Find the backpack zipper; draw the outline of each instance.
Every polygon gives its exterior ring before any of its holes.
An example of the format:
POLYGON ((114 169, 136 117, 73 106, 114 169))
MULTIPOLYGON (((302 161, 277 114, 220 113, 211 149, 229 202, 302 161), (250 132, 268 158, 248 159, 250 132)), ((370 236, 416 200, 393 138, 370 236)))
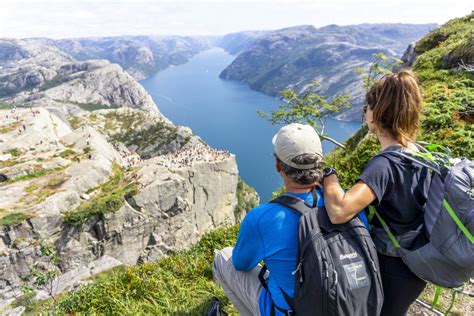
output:
POLYGON ((323 264, 324 276, 324 284, 322 293, 323 297, 322 303, 322 314, 327 316, 328 312, 328 306, 327 308, 328 302, 328 295, 329 287, 328 289, 329 283, 329 277, 328 264, 325 258, 323 256, 322 260, 323 264))
POLYGON ((298 264, 295 271, 292 272, 293 277, 294 276, 299 272, 300 272, 299 274, 299 282, 302 283, 303 283, 303 276, 301 271, 300 271, 304 260, 303 258, 298 264))

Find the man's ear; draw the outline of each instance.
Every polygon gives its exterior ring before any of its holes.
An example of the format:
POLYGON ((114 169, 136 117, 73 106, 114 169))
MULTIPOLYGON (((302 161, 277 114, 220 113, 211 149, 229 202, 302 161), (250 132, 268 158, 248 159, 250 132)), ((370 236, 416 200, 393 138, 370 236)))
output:
POLYGON ((275 167, 278 173, 281 171, 281 167, 279 159, 275 159, 275 167))

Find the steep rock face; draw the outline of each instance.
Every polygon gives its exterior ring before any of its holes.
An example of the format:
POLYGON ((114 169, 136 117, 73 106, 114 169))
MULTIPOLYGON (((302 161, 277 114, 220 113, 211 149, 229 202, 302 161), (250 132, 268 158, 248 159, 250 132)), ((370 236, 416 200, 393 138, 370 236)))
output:
POLYGON ((203 50, 209 48, 209 42, 204 38, 195 37, 173 36, 151 37, 153 36, 125 36, 121 37, 89 38, 56 40, 51 43, 79 60, 98 59, 106 59, 113 63, 119 64, 130 74, 136 79, 139 80, 146 78, 155 73, 166 68, 171 65, 178 65, 186 62, 193 56, 203 50))
POLYGON ((280 91, 287 88, 291 88, 297 91, 303 91, 314 79, 321 84, 317 91, 330 98, 341 93, 349 93, 354 108, 338 116, 342 119, 359 119, 363 96, 362 78, 355 73, 355 69, 368 67, 373 59, 373 54, 382 52, 389 56, 399 56, 410 42, 426 34, 435 25, 369 24, 364 24, 353 26, 342 26, 332 25, 317 29, 312 26, 300 26, 274 31, 259 37, 255 41, 248 49, 244 51, 221 73, 220 77, 224 79, 238 80, 248 83, 251 88, 274 96, 280 91))
MULTIPOLYGON (((0 123, 3 132, 1 146, 2 155, 0 173, 6 174, 12 168, 22 169, 23 173, 9 174, 8 181, 0 184, 1 199, 0 205, 0 263, 3 268, 0 272, 0 310, 21 294, 19 289, 30 272, 33 263, 46 264, 40 249, 44 242, 54 245, 61 259, 58 267, 63 275, 56 279, 55 293, 70 289, 83 278, 120 264, 131 264, 161 258, 173 250, 183 249, 197 241, 202 234, 213 228, 236 223, 238 219, 234 213, 237 203, 237 191, 238 173, 234 155, 212 149, 200 141, 179 150, 144 161, 118 144, 112 145, 102 133, 85 124, 73 130, 52 113, 43 108, 32 110, 0 111, 0 123), (127 188, 132 185, 136 188, 119 200, 122 205, 116 210, 89 213, 100 200, 111 198, 109 190, 127 188), (120 175, 121 180, 108 189, 102 188, 120 175), (19 219, 7 223, 5 219, 22 214, 19 219), (21 132, 16 128, 19 119, 21 132)), ((37 298, 43 297, 47 294, 40 291, 37 298)))
POLYGON ((49 45, 47 40, 0 40, 0 51, 5 47, 5 51, 10 51, 14 46, 19 51, 27 53, 4 53, 4 58, 0 60, 0 98, 14 106, 51 106, 62 109, 67 113, 76 113, 85 110, 93 110, 99 108, 106 108, 129 107, 145 110, 159 115, 159 111, 146 91, 128 74, 119 66, 104 60, 92 60, 81 62, 77 61, 57 48, 49 45))

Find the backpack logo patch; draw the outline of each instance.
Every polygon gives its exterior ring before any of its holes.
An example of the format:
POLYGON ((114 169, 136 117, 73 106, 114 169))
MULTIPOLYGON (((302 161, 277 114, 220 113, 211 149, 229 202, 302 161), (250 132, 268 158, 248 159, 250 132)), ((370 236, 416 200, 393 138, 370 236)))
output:
POLYGON ((370 284, 369 276, 366 270, 365 265, 362 261, 356 261, 358 262, 343 265, 344 271, 349 284, 349 288, 352 290, 367 286, 370 284))
POLYGON ((352 259, 358 257, 358 254, 355 252, 347 254, 341 254, 339 258, 340 260, 341 261, 345 259, 352 259))

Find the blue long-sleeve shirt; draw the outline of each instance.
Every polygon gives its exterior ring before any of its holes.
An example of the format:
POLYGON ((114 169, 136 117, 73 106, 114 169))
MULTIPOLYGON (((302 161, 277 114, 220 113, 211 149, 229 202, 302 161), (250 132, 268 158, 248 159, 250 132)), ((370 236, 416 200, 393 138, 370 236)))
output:
MULTIPOLYGON (((296 268, 296 258, 298 250, 298 227, 300 215, 296 212, 284 206, 274 203, 265 203, 251 210, 244 219, 241 225, 238 239, 233 251, 233 264, 237 271, 249 271, 256 267, 259 262, 263 260, 270 271, 270 275, 267 281, 270 294, 263 288, 259 300, 260 315, 270 315, 271 303, 272 298, 277 306, 284 309, 290 309, 282 294, 280 288, 284 290, 289 296, 294 297, 294 277, 292 273, 296 268)), ((312 193, 287 193, 305 200, 309 204, 313 203, 312 193)), ((318 191, 318 206, 323 207, 323 195, 318 191)), ((276 315, 284 315, 277 310, 276 315)))

